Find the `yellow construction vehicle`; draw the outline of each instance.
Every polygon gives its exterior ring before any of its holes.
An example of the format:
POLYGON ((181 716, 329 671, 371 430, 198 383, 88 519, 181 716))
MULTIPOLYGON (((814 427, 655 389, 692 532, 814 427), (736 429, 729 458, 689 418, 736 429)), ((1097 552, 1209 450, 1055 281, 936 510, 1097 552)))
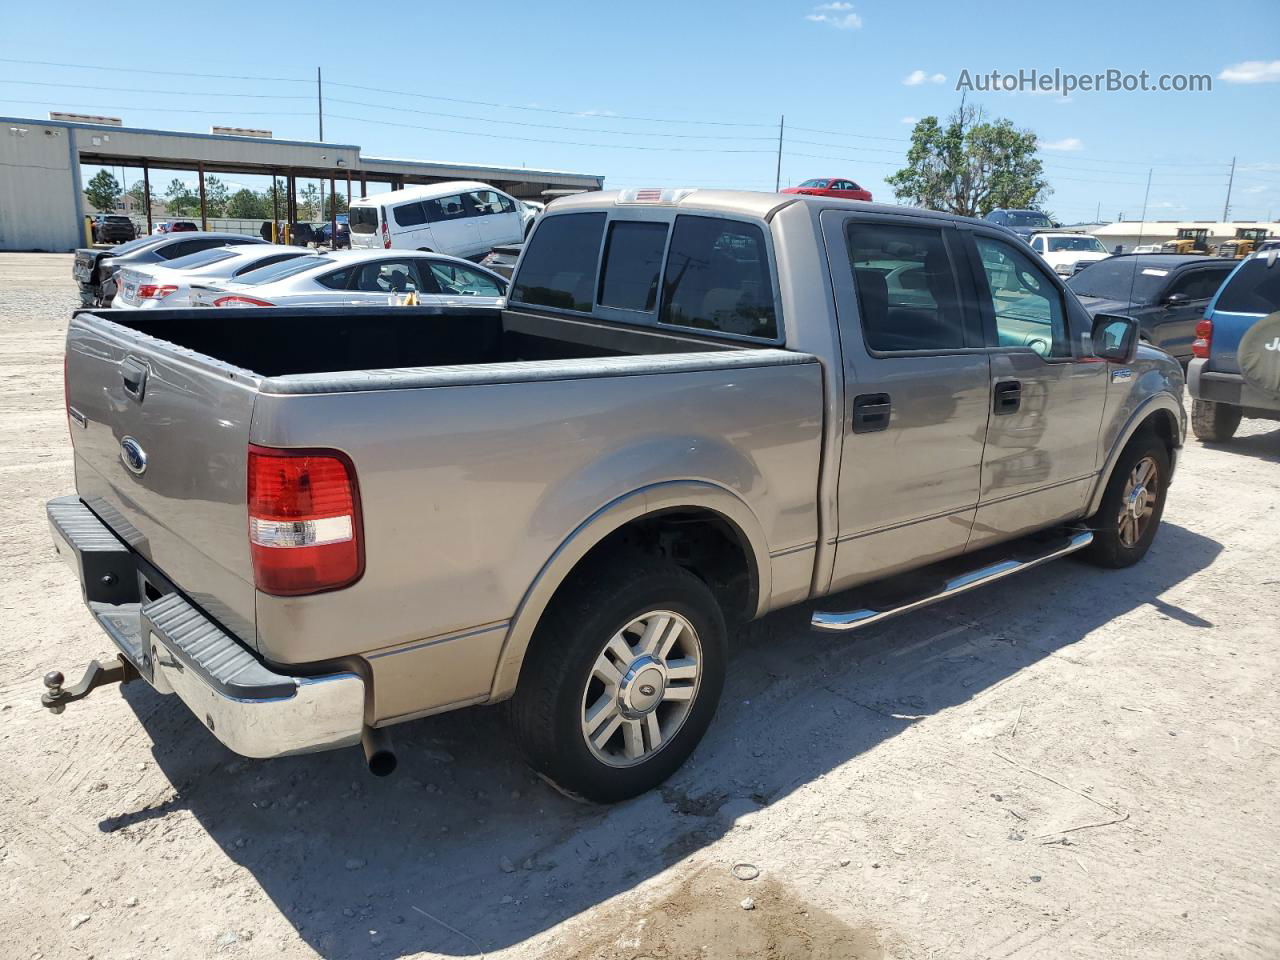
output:
POLYGON ((1242 259, 1250 254, 1260 246, 1263 241, 1268 239, 1268 232, 1266 228, 1238 228, 1234 238, 1225 241, 1217 248, 1217 256, 1226 258, 1242 259))
POLYGON ((1189 254, 1198 253, 1207 255, 1210 251, 1207 243, 1208 233, 1208 228, 1179 228, 1175 239, 1164 242, 1161 246, 1161 253, 1189 254))

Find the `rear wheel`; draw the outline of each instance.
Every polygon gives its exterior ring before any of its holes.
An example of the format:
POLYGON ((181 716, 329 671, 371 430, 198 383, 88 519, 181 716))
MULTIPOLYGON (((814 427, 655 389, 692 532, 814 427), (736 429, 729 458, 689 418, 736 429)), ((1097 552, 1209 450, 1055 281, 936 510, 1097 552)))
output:
POLYGON ((1242 417, 1242 408, 1223 403, 1197 399, 1193 399, 1191 414, 1192 430, 1197 438, 1206 442, 1226 442, 1234 436, 1242 417))
POLYGON ((1154 539, 1162 516, 1170 473, 1169 455, 1162 439, 1153 432, 1144 431, 1134 438, 1121 455, 1112 474, 1098 511, 1091 520, 1095 540, 1083 554, 1084 558, 1098 565, 1111 568, 1127 567, 1142 559, 1154 539))
POLYGON ((598 802, 614 802, 637 795, 660 784, 682 765, 705 733, 715 711, 723 684, 725 668, 725 623, 715 597, 701 579, 673 564, 640 557, 612 566, 607 572, 567 584, 538 626, 508 710, 516 740, 532 767, 567 793, 598 802))

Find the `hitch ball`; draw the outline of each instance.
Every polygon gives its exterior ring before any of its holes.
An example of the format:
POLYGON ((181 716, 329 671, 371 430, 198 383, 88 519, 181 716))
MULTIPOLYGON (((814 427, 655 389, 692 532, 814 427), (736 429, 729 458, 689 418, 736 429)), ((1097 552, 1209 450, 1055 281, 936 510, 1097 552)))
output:
POLYGON ((63 674, 59 671, 52 671, 45 674, 43 681, 47 690, 46 703, 51 711, 56 714, 61 714, 65 709, 65 705, 58 702, 62 696, 62 689, 65 679, 63 674))

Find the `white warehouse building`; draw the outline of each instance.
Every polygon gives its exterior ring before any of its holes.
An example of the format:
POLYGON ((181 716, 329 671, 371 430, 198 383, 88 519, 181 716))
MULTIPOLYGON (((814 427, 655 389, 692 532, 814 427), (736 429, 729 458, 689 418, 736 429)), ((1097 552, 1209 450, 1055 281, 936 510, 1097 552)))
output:
POLYGON ((134 167, 153 193, 158 185, 150 182, 149 171, 196 171, 202 183, 205 174, 277 175, 292 188, 298 179, 321 179, 340 184, 347 196, 363 196, 369 184, 389 184, 393 188, 452 180, 481 180, 522 199, 544 199, 544 191, 594 191, 603 187, 604 176, 527 168, 365 157, 356 145, 216 133, 206 134, 124 127, 111 123, 76 120, 0 117, 0 250, 68 251, 85 244, 85 205, 80 164, 134 167))

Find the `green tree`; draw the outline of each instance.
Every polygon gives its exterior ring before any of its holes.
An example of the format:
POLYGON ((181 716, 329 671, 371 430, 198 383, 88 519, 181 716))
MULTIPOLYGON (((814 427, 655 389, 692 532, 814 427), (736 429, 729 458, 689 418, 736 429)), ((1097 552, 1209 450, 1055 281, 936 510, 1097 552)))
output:
POLYGON ((341 193, 327 194, 325 198, 325 210, 323 218, 326 221, 331 219, 335 213, 339 214, 347 212, 349 207, 347 198, 341 193))
POLYGON ((271 213, 269 206, 269 197, 265 201, 266 206, 264 210, 264 197, 246 188, 242 188, 234 193, 228 198, 225 209, 226 217, 249 219, 270 219, 271 213))
POLYGON ((144 181, 138 180, 125 192, 125 196, 129 198, 132 204, 133 212, 142 214, 145 217, 146 211, 145 185, 144 181))
POLYGON ((215 176, 209 175, 205 177, 205 193, 206 211, 208 216, 223 216, 224 211, 227 203, 229 191, 225 183, 215 176))
POLYGON ((197 212, 199 208, 199 197, 182 179, 174 178, 166 189, 165 193, 166 211, 172 215, 182 215, 197 212))
POLYGON ((304 189, 297 194, 298 218, 300 222, 311 221, 319 218, 320 200, 318 187, 313 183, 308 183, 304 189))
POLYGON ((988 120, 982 108, 972 106, 960 108, 942 124, 933 116, 922 118, 913 129, 906 167, 885 178, 899 200, 920 206, 968 216, 980 216, 997 207, 1036 208, 1051 192, 1037 153, 1037 138, 1033 131, 1016 129, 1008 119, 988 120))
POLYGON ((85 190, 85 195, 90 204, 99 211, 108 212, 115 210, 119 205, 122 194, 120 183, 116 179, 108 170, 102 169, 90 179, 85 190))
POLYGON ((278 218, 283 222, 287 219, 287 190, 284 184, 277 181, 260 195, 263 202, 263 217, 270 220, 278 210, 278 218))

